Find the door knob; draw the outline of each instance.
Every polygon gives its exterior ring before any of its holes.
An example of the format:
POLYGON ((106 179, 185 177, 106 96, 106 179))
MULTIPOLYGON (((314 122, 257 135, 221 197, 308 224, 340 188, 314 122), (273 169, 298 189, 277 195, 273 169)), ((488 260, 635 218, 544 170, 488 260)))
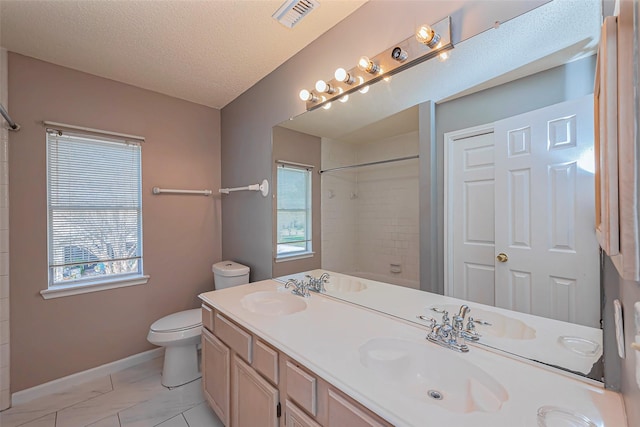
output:
POLYGON ((499 253, 496 258, 499 262, 504 262, 508 261, 508 257, 507 254, 503 253, 499 253))

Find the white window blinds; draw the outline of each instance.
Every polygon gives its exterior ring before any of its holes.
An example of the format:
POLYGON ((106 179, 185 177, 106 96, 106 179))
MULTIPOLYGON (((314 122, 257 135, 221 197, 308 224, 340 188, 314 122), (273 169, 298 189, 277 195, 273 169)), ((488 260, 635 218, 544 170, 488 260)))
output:
POLYGON ((47 130, 48 220, 49 258, 49 288, 64 284, 88 284, 96 281, 128 275, 142 275, 141 162, 141 148, 139 144, 117 139, 99 137, 55 130, 47 130))
POLYGON ((311 169, 293 166, 289 164, 279 164, 277 171, 277 232, 276 257, 288 257, 301 255, 312 251, 312 206, 311 202, 312 182, 311 169))

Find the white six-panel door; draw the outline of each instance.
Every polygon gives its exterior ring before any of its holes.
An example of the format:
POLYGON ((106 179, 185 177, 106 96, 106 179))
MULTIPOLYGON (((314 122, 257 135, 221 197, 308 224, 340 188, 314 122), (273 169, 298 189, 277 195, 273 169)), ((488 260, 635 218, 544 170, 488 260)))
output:
POLYGON ((506 119, 494 124, 494 133, 455 140, 448 155, 448 232, 450 236, 448 283, 445 287, 450 295, 532 314, 598 327, 600 291, 598 246, 595 237, 592 97, 584 97, 506 119))
POLYGON ((449 194, 453 210, 449 212, 449 229, 453 236, 453 277, 450 282, 449 295, 463 299, 495 306, 495 269, 494 260, 495 244, 494 209, 495 205, 494 164, 494 133, 487 133, 474 136, 458 139, 453 143, 449 158, 451 167, 452 185, 449 194))

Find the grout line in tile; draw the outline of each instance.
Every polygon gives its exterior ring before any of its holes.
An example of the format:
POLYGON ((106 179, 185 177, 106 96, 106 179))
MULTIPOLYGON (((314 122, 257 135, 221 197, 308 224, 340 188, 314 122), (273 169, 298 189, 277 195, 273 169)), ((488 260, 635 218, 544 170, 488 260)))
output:
MULTIPOLYGON (((93 421, 87 426, 91 426, 102 421, 106 420, 114 415, 108 415, 95 421, 93 421)), ((118 419, 119 421, 119 418, 118 419)))
POLYGON ((156 427, 157 427, 164 423, 165 423, 173 419, 178 417, 182 417, 185 422, 188 425, 185 418, 184 419, 183 413, 180 413, 159 423, 153 426, 156 427))
POLYGON ((56 411, 54 421, 54 427, 57 427, 57 423, 58 411, 56 411))
POLYGON ((111 386, 111 390, 113 391, 114 389, 113 379, 111 374, 110 373, 109 378, 111 386))
POLYGON ((180 415, 184 420, 188 427, 190 427, 190 425, 188 421, 184 415, 184 413, 183 411, 180 415))
POLYGON ((122 423, 120 417, 120 413, 119 411, 116 415, 118 419, 119 426, 122 427, 122 423))
POLYGON ((56 414, 56 422, 57 420, 57 416, 59 411, 73 407, 82 403, 88 402, 92 400, 113 392, 115 390, 111 390, 86 399, 79 401, 67 406, 60 408, 57 409, 56 414))
POLYGON ((57 412, 50 412, 46 414, 34 419, 24 421, 23 423, 16 425, 16 427, 19 427, 36 421, 49 416, 53 413, 55 413, 57 417, 57 412))

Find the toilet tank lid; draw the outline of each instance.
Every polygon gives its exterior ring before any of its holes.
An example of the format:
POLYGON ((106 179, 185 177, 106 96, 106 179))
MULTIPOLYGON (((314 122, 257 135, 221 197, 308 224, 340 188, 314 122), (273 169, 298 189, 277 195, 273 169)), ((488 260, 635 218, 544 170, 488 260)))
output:
POLYGON ((150 330, 157 332, 170 332, 193 328, 201 325, 202 318, 201 315, 201 308, 193 309, 179 312, 168 315, 156 321, 151 325, 150 330))
POLYGON ((232 261, 223 261, 213 264, 212 271, 216 274, 226 277, 230 277, 241 276, 249 273, 250 270, 249 267, 243 265, 232 261))

